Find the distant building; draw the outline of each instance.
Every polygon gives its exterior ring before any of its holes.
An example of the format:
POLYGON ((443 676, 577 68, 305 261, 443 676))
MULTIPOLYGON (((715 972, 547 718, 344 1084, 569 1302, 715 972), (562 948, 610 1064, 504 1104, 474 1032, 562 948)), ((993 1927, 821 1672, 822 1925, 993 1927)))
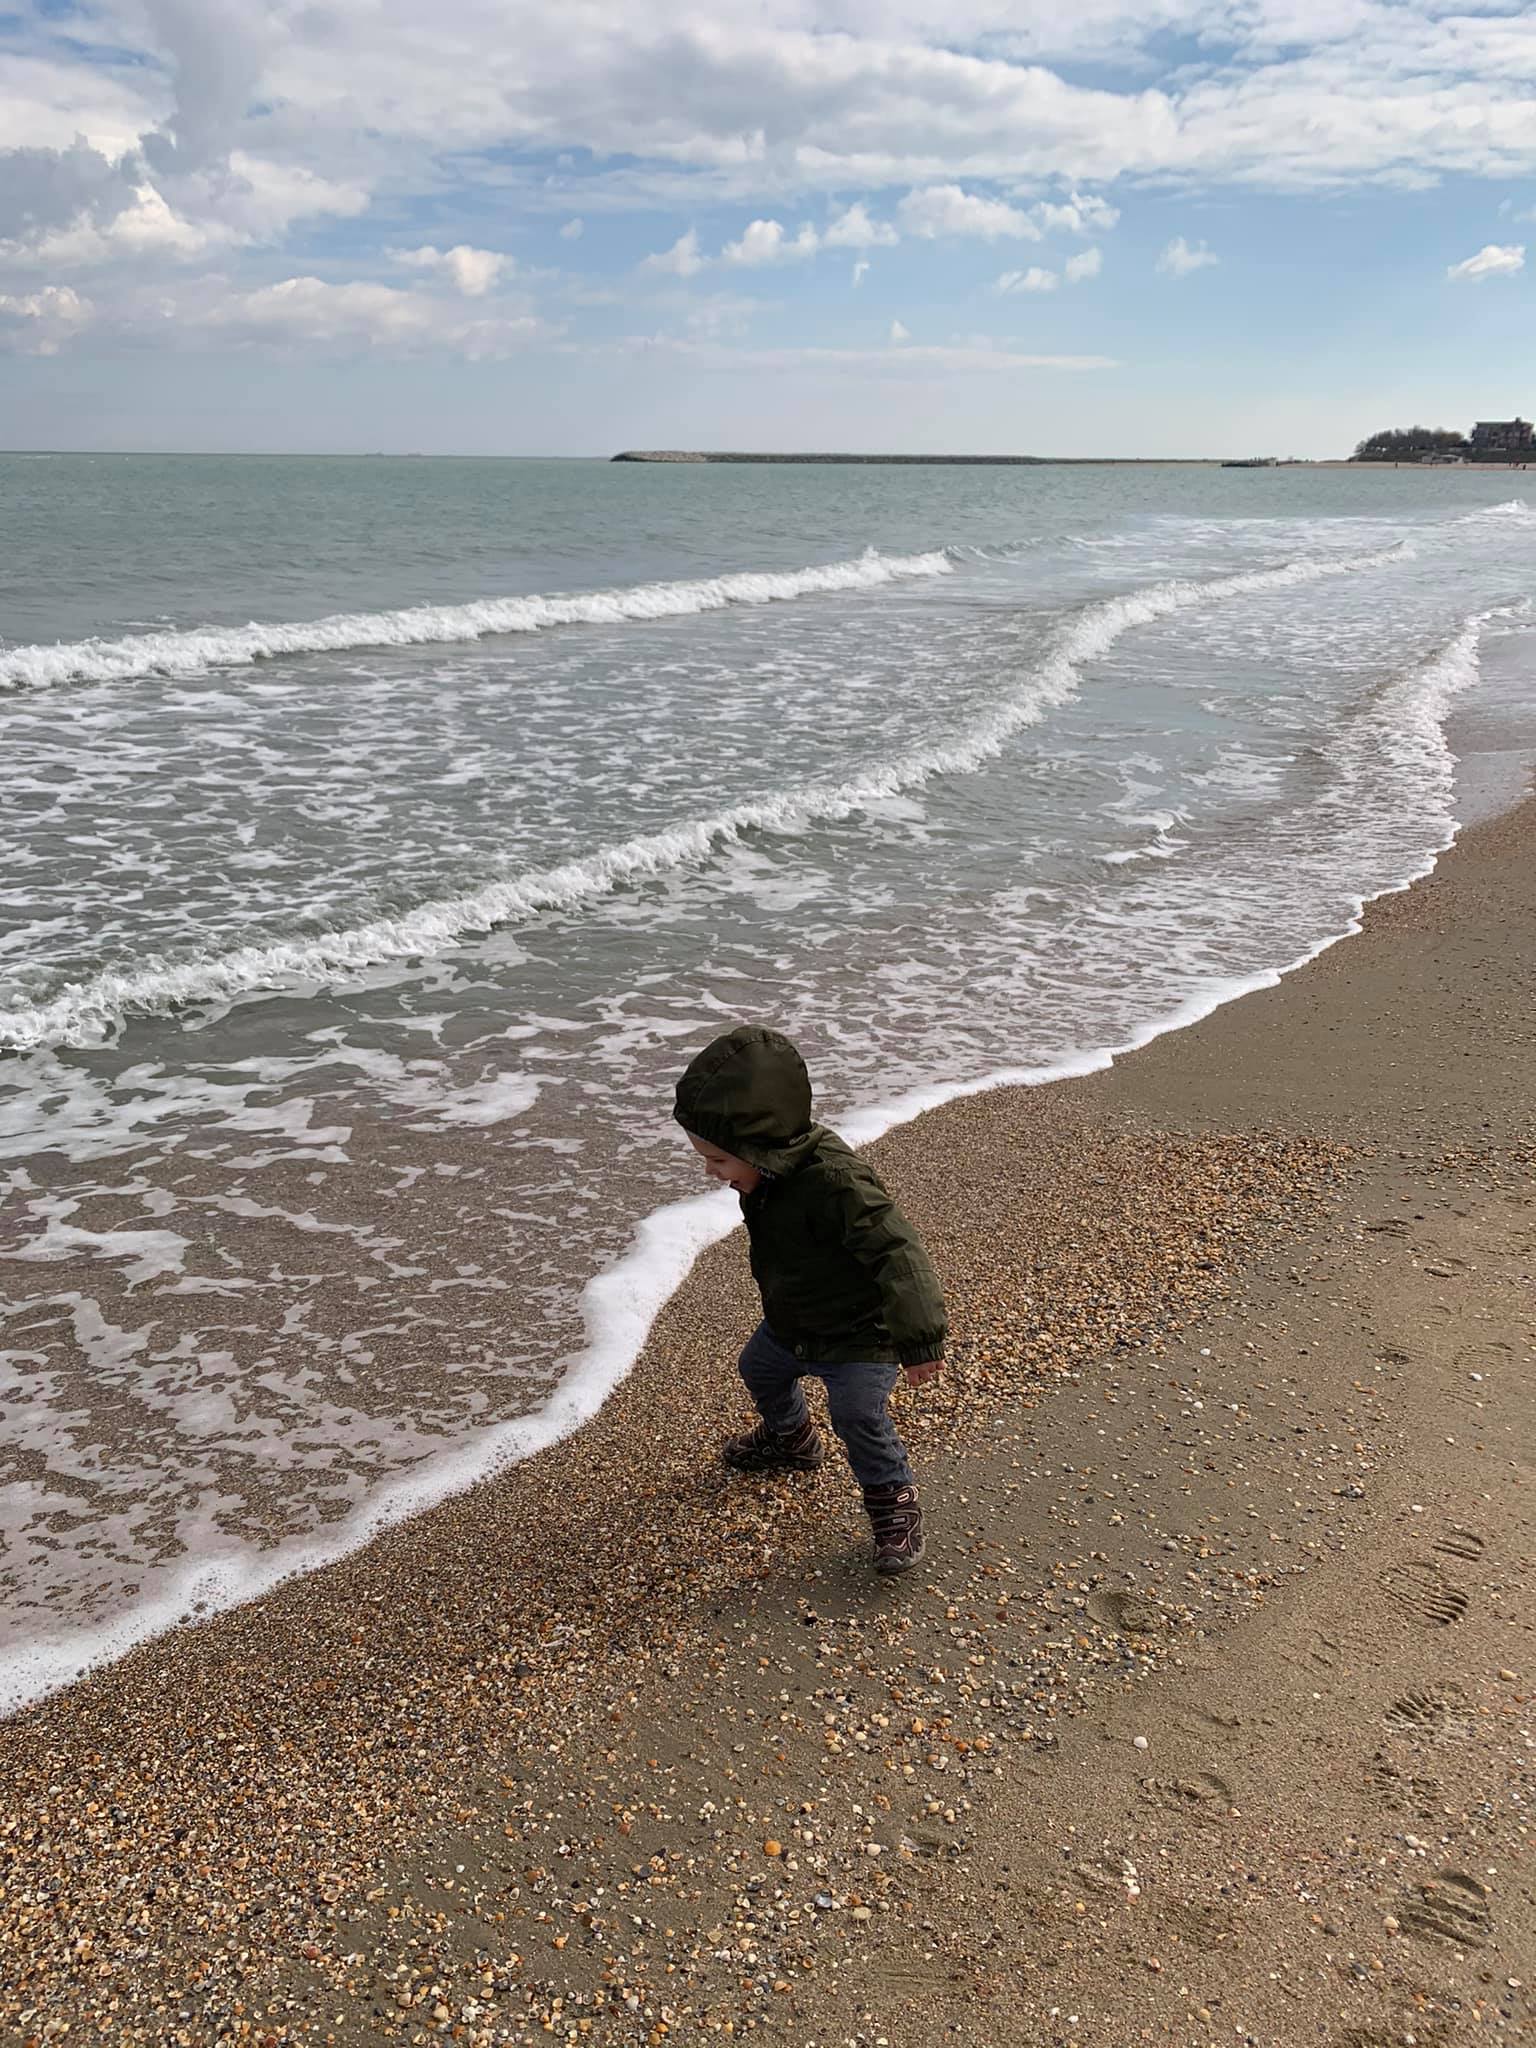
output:
POLYGON ((1362 462, 1435 464, 1470 463, 1536 465, 1536 425, 1518 416, 1510 420, 1484 420, 1476 422, 1468 437, 1448 428, 1431 428, 1419 425, 1381 430, 1356 445, 1352 460, 1362 462))
POLYGON ((1472 454, 1536 454, 1536 429, 1531 422, 1517 417, 1508 421, 1479 421, 1473 427, 1470 438, 1472 454))

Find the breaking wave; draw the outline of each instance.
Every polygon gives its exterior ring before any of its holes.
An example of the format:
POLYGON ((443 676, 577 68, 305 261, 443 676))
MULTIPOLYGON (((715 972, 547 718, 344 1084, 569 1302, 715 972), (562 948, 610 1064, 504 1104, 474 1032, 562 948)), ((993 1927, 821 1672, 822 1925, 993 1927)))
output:
POLYGON ((642 622, 827 594, 874 590, 897 581, 949 574, 955 565, 950 552, 941 549, 910 556, 887 556, 870 547, 855 558, 788 571, 737 572, 703 579, 653 583, 585 593, 480 599, 457 605, 424 605, 382 612, 337 614, 305 622, 173 630, 106 640, 27 646, 0 653, 0 691, 42 689, 62 684, 125 681, 154 676, 185 676, 287 656, 387 647, 461 643, 491 636, 533 633, 561 626, 642 622))
POLYGON ((1536 517, 1527 501, 1515 498, 1471 510, 1459 516, 1455 523, 1459 525, 1491 522, 1524 523, 1536 517))
MULTIPOLYGON (((1103 656, 1127 631, 1181 610, 1347 574, 1403 559, 1405 546, 1342 557, 1309 558, 1208 580, 1174 580, 1090 603, 1059 626, 1053 642, 1016 688, 963 731, 934 747, 902 754, 842 782, 818 782, 644 834, 555 866, 490 880, 469 891, 338 931, 245 947, 177 962, 154 957, 68 984, 47 997, 0 1011, 0 1048, 21 1053, 52 1045, 103 1044, 132 1013, 164 1013, 188 1004, 224 1001, 257 991, 330 981, 382 963, 435 955, 470 934, 570 908, 682 867, 701 865, 730 844, 755 833, 793 835, 819 822, 835 822, 936 777, 970 773, 999 752, 1009 739, 1075 694, 1085 665, 1103 656)), ((929 555, 908 562, 947 560, 929 555)))

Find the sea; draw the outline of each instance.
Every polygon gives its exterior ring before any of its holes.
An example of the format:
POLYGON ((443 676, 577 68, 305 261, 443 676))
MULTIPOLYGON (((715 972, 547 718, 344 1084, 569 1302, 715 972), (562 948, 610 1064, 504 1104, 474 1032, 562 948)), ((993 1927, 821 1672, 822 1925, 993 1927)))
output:
POLYGON ((858 1141, 964 1092, 1090 1070, 1275 978, 1356 929, 1364 903, 1425 873, 1466 821, 1515 799, 1536 755, 1536 492, 1522 472, 1194 467, 641 466, 581 461, 3 455, 0 466, 0 1711, 14 1711, 152 1635, 249 1599, 544 1446, 592 1415, 632 1363, 658 1306, 737 1213, 728 1193, 706 1191, 669 1115, 673 1080, 694 1050, 738 1019, 772 1022, 804 1046, 826 1118, 858 1141))

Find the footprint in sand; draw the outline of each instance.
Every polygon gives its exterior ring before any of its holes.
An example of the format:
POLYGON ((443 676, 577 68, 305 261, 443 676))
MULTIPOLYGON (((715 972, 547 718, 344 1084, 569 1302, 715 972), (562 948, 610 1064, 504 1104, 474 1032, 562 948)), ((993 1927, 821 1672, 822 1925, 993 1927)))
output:
POLYGON ((1378 1583, 1391 1600, 1414 1619, 1429 1626, 1448 1626, 1460 1621, 1469 1609, 1469 1596, 1451 1582, 1434 1562, 1409 1561, 1390 1567, 1379 1576, 1378 1583))
POLYGON ((1438 1738, 1465 1733, 1470 1723, 1470 1708, 1466 1691, 1455 1682, 1416 1689, 1400 1696, 1386 1709, 1383 1719, 1388 1729, 1398 1735, 1438 1738))
POLYGON ((1515 1346, 1503 1340, 1491 1339, 1460 1347, 1455 1354, 1455 1366, 1469 1375, 1475 1372, 1487 1375, 1510 1363, 1514 1355, 1515 1346))
POLYGON ((1307 1675, 1314 1683, 1318 1682, 1318 1674, 1333 1674, 1343 1661, 1343 1649, 1336 1639, 1321 1631, 1314 1631, 1299 1648, 1281 1648, 1278 1653, 1288 1663, 1307 1675))
POLYGON ((1450 2048, 1450 2036, 1443 2022, 1425 2020, 1421 2012, 1416 2011, 1399 2024, 1369 2025, 1352 2027, 1344 2034, 1336 2038, 1335 2048, 1403 2048, 1403 2042, 1412 2039, 1422 2048, 1450 2048))
POLYGON ((1149 1802, 1174 1811, 1182 1811, 1213 1823, 1223 1818, 1233 1803, 1233 1789, 1226 1779, 1212 1771, 1202 1770, 1190 1775, 1171 1778, 1150 1777, 1140 1781, 1141 1796, 1149 1802))
POLYGON ((1463 1347, 1456 1352, 1454 1362, 1457 1379, 1447 1390, 1447 1397, 1451 1403, 1475 1412, 1482 1411, 1496 1376, 1514 1360, 1514 1347, 1502 1341, 1495 1340, 1463 1347))
POLYGON ((1234 1940, 1237 1931, 1235 1915, 1230 1908, 1187 1897, 1167 1900, 1156 1908, 1155 1917, 1173 1938, 1203 1952, 1209 1952, 1234 1940))
POLYGON ((1237 1713, 1191 1701, 1184 1710, 1174 1716, 1175 1725, 1184 1731, 1204 1740, 1225 1738, 1242 1730, 1244 1723, 1237 1713))
POLYGON ((1373 1789, 1388 1811, 1410 1813, 1421 1819, 1432 1819, 1441 1811, 1445 1788, 1439 1779, 1425 1772, 1402 1767, 1383 1749, 1377 1749, 1368 1767, 1368 1778, 1373 1789))
POLYGON ((1443 1870, 1413 1889, 1399 1908, 1398 1917, 1403 1929, 1419 1938, 1446 1942, 1461 1949, 1485 1946, 1493 1935, 1493 1923, 1486 1890, 1475 1878, 1459 1871, 1443 1870))
POLYGON ((925 1994, 931 1996, 950 1989, 950 1972, 939 1966, 928 1967, 921 1963, 903 1964, 877 1964, 869 1966, 871 1976, 892 1994, 909 1997, 925 1994))
POLYGON ((1087 1613, 1102 1627, 1129 1635, 1144 1636, 1159 1630, 1164 1626, 1164 1616, 1154 1600, 1133 1591, 1102 1590, 1091 1595, 1086 1602, 1087 1613))
POLYGON ((1486 1550, 1486 1540, 1472 1530, 1452 1524, 1433 1544, 1432 1548, 1437 1552, 1471 1562, 1480 1561, 1486 1550))

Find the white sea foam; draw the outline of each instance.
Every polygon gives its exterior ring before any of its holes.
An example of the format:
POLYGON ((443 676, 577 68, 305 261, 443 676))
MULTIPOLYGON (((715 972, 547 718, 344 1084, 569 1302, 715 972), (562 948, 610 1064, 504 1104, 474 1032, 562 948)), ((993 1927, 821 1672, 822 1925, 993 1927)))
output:
POLYGON ((19 1261, 50 1261, 75 1260, 82 1256, 128 1261, 122 1276, 128 1286, 182 1271, 189 1241, 168 1230, 115 1229, 101 1232, 78 1227, 65 1220, 80 1206, 77 1202, 43 1198, 28 1205, 28 1214, 44 1226, 31 1237, 9 1248, 6 1257, 19 1261))
POLYGON ((955 564, 946 550, 891 557, 870 548, 855 558, 786 571, 741 572, 695 580, 655 583, 583 593, 481 599, 458 605, 424 605, 377 613, 336 614, 313 621, 164 631, 116 639, 27 646, 0 653, 0 691, 45 688, 65 683, 123 681, 156 675, 183 676, 285 656, 386 647, 460 643, 497 635, 527 634, 562 626, 650 621, 826 594, 875 590, 897 581, 949 574, 955 564))
POLYGON ((1001 750, 1010 738, 1076 693, 1084 666, 1106 653, 1127 631, 1182 610, 1352 573, 1404 559, 1404 545, 1369 553, 1298 560, 1214 579, 1169 581, 1090 603, 1059 628, 1054 642, 1016 687, 960 733, 933 747, 903 754, 845 781, 816 783, 631 838, 557 866, 490 881, 462 894, 426 902, 409 911, 320 936, 290 939, 179 961, 152 956, 128 968, 108 968, 40 999, 26 999, 0 1011, 0 1048, 18 1051, 103 1043, 132 1013, 164 1013, 183 1005, 225 1001, 257 991, 324 984, 379 964, 435 955, 470 934, 576 906, 674 870, 704 863, 724 847, 754 833, 795 834, 821 821, 837 821, 935 777, 970 773, 1001 750))
MULTIPOLYGON (((562 1361, 559 1387, 539 1411, 474 1433, 379 1490, 344 1520, 263 1553, 217 1540, 168 1577, 156 1597, 102 1625, 31 1642, 0 1667, 0 1717, 13 1713, 184 1622, 254 1600, 284 1581, 335 1562, 389 1528, 493 1476, 567 1436, 596 1414, 636 1361, 657 1314, 704 1249, 726 1235, 739 1219, 736 1206, 723 1191, 662 1206, 641 1221, 624 1256, 587 1284, 580 1299, 586 1338, 584 1348, 562 1361)), ((1435 843, 1407 858, 1397 878, 1368 895, 1353 896, 1339 924, 1284 965, 1209 979, 1177 1005, 1149 1018, 1116 1044, 1083 1050, 1044 1066, 1004 1066, 970 1079, 937 1081, 839 1119, 848 1141, 861 1147, 927 1111, 1002 1086, 1031 1086, 1099 1071, 1160 1036, 1195 1024, 1224 1004, 1277 982, 1360 928, 1368 900, 1405 889, 1430 870, 1454 837, 1443 721, 1453 699, 1477 680, 1479 637, 1497 611, 1472 616, 1436 654, 1387 685, 1348 736, 1341 764, 1347 785, 1372 778, 1384 760, 1415 782, 1427 773, 1442 802, 1426 822, 1435 843)))
MULTIPOLYGON (((559 1387, 539 1410, 467 1436, 451 1449, 428 1457, 406 1475, 378 1489, 348 1517, 266 1552, 213 1542, 201 1546, 197 1560, 168 1573, 161 1592, 103 1624, 33 1640, 0 1662, 0 1720, 8 1717, 176 1627, 253 1601, 288 1580, 338 1562, 385 1531, 491 1478, 569 1436, 594 1417, 636 1362, 658 1313, 703 1253, 739 1223, 739 1205, 723 1190, 662 1206, 640 1221, 626 1254, 586 1284, 580 1299, 587 1344, 563 1362, 559 1387)), ((1160 1036, 1196 1023, 1227 1002, 1269 986, 1360 926, 1358 914, 1343 932, 1330 935, 1287 967, 1217 982, 1114 1047, 1090 1050, 1043 1067, 1003 1067, 977 1078, 933 1084, 840 1118, 841 1132, 860 1148, 932 1109, 1003 1086, 1032 1086, 1098 1072, 1160 1036)))
POLYGON ((1483 507, 1479 507, 1460 515, 1455 523, 1460 525, 1488 522, 1522 523, 1536 518, 1536 514, 1526 500, 1515 498, 1483 507))

